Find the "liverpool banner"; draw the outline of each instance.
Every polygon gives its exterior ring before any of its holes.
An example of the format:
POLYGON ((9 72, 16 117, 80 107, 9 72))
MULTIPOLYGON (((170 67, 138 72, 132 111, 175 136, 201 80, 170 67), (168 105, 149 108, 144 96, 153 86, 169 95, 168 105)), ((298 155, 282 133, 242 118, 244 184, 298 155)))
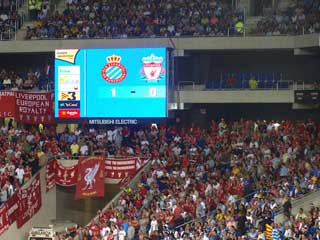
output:
POLYGON ((13 91, 0 91, 0 118, 11 117, 15 117, 15 92, 13 91))
POLYGON ((127 158, 106 158, 105 163, 106 177, 106 181, 109 183, 121 183, 125 180, 126 181, 136 174, 137 168, 138 158, 136 157, 129 157, 127 158))
POLYGON ((9 225, 9 221, 7 211, 7 204, 2 204, 0 207, 0 235, 6 230, 8 229, 9 225))
POLYGON ((35 215, 41 207, 41 196, 40 179, 40 175, 38 174, 34 179, 31 184, 30 186, 25 189, 21 189, 19 192, 19 215, 17 221, 17 227, 20 228, 29 220, 33 217, 34 213, 35 215))
POLYGON ((78 165, 78 173, 76 189, 76 199, 90 197, 104 197, 104 171, 105 165, 104 158, 96 156, 94 157, 80 158, 78 165))
POLYGON ((56 160, 52 160, 47 164, 46 169, 46 178, 45 176, 46 182, 46 192, 47 192, 55 186, 55 170, 56 160))
POLYGON ((7 201, 6 203, 7 205, 9 221, 10 225, 18 219, 19 213, 19 191, 16 191, 7 201))
POLYGON ((28 92, 16 91, 16 121, 21 122, 32 124, 36 124, 40 123, 47 124, 54 124, 53 113, 53 93, 51 92, 38 93, 28 92))
POLYGON ((66 167, 62 165, 61 165, 59 161, 56 161, 55 168, 55 183, 62 186, 71 186, 76 185, 77 181, 77 176, 78 164, 75 165, 70 167, 66 167))

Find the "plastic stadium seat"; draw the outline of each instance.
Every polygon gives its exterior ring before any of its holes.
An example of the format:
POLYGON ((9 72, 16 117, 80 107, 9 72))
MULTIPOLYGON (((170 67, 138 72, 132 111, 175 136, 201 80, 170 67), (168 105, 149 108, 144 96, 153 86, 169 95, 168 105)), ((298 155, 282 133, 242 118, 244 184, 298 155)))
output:
POLYGON ((249 81, 251 77, 252 74, 253 76, 253 73, 244 73, 244 79, 245 81, 249 81))
POLYGON ((221 80, 215 80, 217 81, 213 81, 213 86, 211 86, 215 89, 219 89, 220 87, 221 82, 220 84, 221 80))
POLYGON ((226 89, 229 88, 227 81, 227 79, 225 80, 224 78, 221 83, 221 87, 222 89, 226 89))
POLYGON ((274 73, 274 80, 276 81, 280 81, 281 79, 281 73, 274 73))
POLYGON ((259 82, 266 81, 266 74, 264 73, 259 73, 258 75, 258 79, 257 79, 259 82))
POLYGON ((274 80, 274 73, 267 73, 266 76, 266 81, 269 82, 273 82, 274 80))
POLYGON ((247 89, 249 88, 249 80, 247 80, 245 79, 242 84, 242 88, 247 89))
POLYGON ((258 88, 265 88, 265 81, 263 81, 259 80, 258 83, 258 88))
POLYGON ((265 86, 265 88, 271 89, 276 87, 276 82, 274 81, 266 81, 265 86))
POLYGON ((213 82, 211 81, 207 82, 206 81, 205 88, 208 89, 212 88, 213 82))
POLYGON ((278 84, 279 89, 288 89, 289 87, 289 82, 287 81, 279 81, 278 84))

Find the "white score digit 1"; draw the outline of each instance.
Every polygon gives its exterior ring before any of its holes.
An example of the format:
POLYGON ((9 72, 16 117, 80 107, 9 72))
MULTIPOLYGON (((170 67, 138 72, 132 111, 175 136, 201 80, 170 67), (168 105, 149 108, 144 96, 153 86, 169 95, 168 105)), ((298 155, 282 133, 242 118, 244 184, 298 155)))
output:
POLYGON ((149 87, 149 93, 150 97, 156 97, 157 94, 156 89, 155 87, 151 87, 150 89, 149 87))
POLYGON ((110 90, 112 94, 112 97, 115 97, 116 95, 116 88, 113 88, 111 89, 110 90))

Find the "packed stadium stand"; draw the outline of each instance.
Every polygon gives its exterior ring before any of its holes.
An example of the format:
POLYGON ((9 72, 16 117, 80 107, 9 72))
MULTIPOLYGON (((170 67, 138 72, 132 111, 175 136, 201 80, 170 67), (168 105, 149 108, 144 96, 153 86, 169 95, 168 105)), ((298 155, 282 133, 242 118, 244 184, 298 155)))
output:
POLYGON ((62 12, 55 12, 47 16, 40 15, 35 27, 28 30, 27 35, 27 39, 40 39, 61 38, 66 39, 85 38, 113 38, 148 37, 211 36, 221 36, 237 34, 235 26, 238 22, 243 22, 243 12, 234 10, 226 3, 222 1, 177 1, 173 2, 169 1, 128 1, 124 2, 110 1, 66 1, 66 9, 62 12))
POLYGON ((3 0, 5 1, 1 1, 0 8, 0 40, 11 40, 15 39, 15 35, 19 28, 21 27, 22 23, 22 17, 18 12, 17 8, 22 5, 24 1, 23 1, 3 0))
POLYGON ((169 128, 151 129, 140 130, 129 142, 133 141, 133 146, 140 142, 139 147, 153 149, 152 165, 150 173, 142 173, 138 189, 134 190, 127 188, 112 208, 98 212, 98 221, 93 220, 85 229, 81 227, 77 230, 81 240, 90 235, 105 239, 126 236, 126 239, 143 239, 147 236, 151 239, 237 239, 241 236, 245 239, 267 239, 265 232, 265 224, 272 224, 275 214, 282 208, 288 218, 283 224, 274 225, 272 231, 279 233, 279 239, 304 236, 311 240, 317 235, 318 217, 318 209, 315 205, 309 212, 301 210, 295 217, 291 215, 291 201, 319 187, 319 150, 312 139, 319 135, 317 124, 310 120, 306 123, 285 121, 281 123, 259 121, 255 122, 242 120, 228 124, 223 119, 219 122, 212 121, 210 129, 204 129, 194 126, 188 129, 183 128, 179 130, 174 126, 169 128))
POLYGON ((320 240, 320 31, 320 0, 125 0, 47 0, 0 0, 0 240, 241 240, 320 240))

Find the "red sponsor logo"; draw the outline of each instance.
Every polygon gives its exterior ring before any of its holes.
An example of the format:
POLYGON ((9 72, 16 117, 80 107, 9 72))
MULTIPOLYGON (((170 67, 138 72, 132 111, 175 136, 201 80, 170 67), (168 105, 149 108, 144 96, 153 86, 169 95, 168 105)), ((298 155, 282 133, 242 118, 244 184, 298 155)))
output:
POLYGON ((59 117, 62 118, 80 118, 80 110, 59 110, 59 117))

